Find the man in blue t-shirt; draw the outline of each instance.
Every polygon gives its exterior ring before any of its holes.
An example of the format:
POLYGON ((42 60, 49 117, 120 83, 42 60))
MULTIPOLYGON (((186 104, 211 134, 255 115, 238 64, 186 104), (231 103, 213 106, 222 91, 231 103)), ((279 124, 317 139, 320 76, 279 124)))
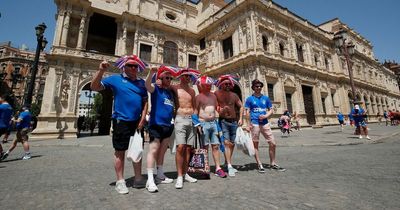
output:
MULTIPOLYGON (((10 126, 10 122, 12 117, 13 110, 12 108, 5 99, 7 98, 4 96, 0 96, 0 137, 4 134, 6 134, 7 133, 10 126)), ((4 155, 2 146, 0 143, 0 161, 4 155)))
POLYGON ((281 171, 285 171, 285 169, 277 165, 275 158, 276 144, 268 119, 273 113, 272 104, 268 96, 262 95, 261 91, 263 87, 263 83, 257 79, 252 81, 252 85, 251 87, 254 92, 253 95, 249 96, 246 100, 245 104, 246 114, 248 122, 248 128, 247 130, 251 132, 252 138, 254 144, 255 150, 255 156, 258 166, 260 173, 265 173, 265 170, 261 161, 259 157, 258 147, 259 143, 259 136, 261 132, 269 144, 270 163, 269 167, 274 170, 281 171))
POLYGON ((361 139, 363 138, 362 136, 363 132, 368 140, 372 139, 368 136, 368 131, 367 124, 365 120, 366 113, 359 105, 355 105, 351 112, 351 116, 353 117, 356 128, 356 134, 359 134, 359 138, 361 139))
POLYGON ((338 112, 337 117, 338 120, 341 128, 341 130, 343 130, 344 120, 344 115, 340 112, 338 112))
POLYGON ((16 121, 15 119, 14 122, 16 125, 17 131, 16 136, 7 152, 4 154, 2 158, 3 160, 8 157, 8 156, 15 148, 18 142, 20 142, 23 146, 25 153, 25 154, 22 158, 22 160, 26 160, 31 159, 31 155, 29 150, 28 135, 31 129, 31 122, 32 116, 27 106, 24 106, 21 111, 16 121))
POLYGON ((158 69, 154 67, 150 70, 145 83, 147 91, 151 94, 151 106, 149 126, 149 134, 150 138, 149 151, 147 155, 147 165, 148 179, 146 185, 147 190, 150 192, 157 192, 158 190, 153 177, 154 169, 154 164, 157 163, 157 173, 156 178, 160 183, 167 184, 173 183, 173 179, 166 177, 163 171, 164 156, 169 144, 170 138, 174 130, 174 126, 171 122, 175 115, 175 107, 176 98, 171 88, 171 83, 173 70, 170 67, 162 66, 158 69), (161 84, 159 85, 152 84, 152 79, 156 72, 157 72, 156 80, 160 80, 161 84))
MULTIPOLYGON (((137 76, 138 71, 143 71, 147 65, 136 56, 132 55, 130 56, 123 56, 117 60, 116 65, 121 70, 121 74, 112 75, 103 79, 103 75, 109 67, 110 65, 107 61, 103 61, 99 66, 99 69, 94 76, 91 82, 91 89, 95 91, 100 91, 107 88, 112 90, 114 97, 114 104, 112 117, 113 119, 113 132, 112 139, 114 150, 114 164, 117 180, 115 188, 118 193, 123 194, 129 193, 123 174, 124 174, 124 169, 125 151, 128 149, 131 136, 134 136, 136 131, 141 129, 145 123, 145 117, 147 112, 148 100, 147 92, 145 88, 144 80, 137 76)), ((141 160, 137 163, 133 163, 133 165, 135 176, 133 187, 137 188, 144 187, 144 179, 141 172, 141 160)))

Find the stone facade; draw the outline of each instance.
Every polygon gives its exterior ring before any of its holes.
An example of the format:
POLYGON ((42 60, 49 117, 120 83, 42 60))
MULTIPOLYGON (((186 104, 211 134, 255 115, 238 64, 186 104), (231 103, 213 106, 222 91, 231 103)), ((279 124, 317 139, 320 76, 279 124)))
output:
MULTIPOLYGON (((10 41, 4 43, 0 43, 0 78, 1 80, 0 95, 6 94, 11 95, 14 100, 13 103, 14 107, 19 107, 23 105, 25 97, 29 84, 31 76, 31 68, 33 64, 35 56, 35 52, 28 51, 27 49, 20 49, 12 46, 10 41)), ((48 67, 45 53, 41 53, 39 59, 38 70, 35 82, 32 101, 35 105, 35 103, 39 105, 42 103, 45 83, 45 79, 48 71, 48 67)))
MULTIPOLYGON (((357 96, 363 102, 370 116, 370 120, 376 120, 376 114, 388 109, 399 109, 400 94, 394 73, 377 62, 374 57, 371 43, 338 19, 334 19, 317 26, 313 24, 271 1, 263 0, 237 0, 227 4, 220 0, 204 0, 199 2, 167 0, 54 0, 58 8, 56 29, 51 52, 48 58, 50 69, 46 80, 45 95, 47 99, 43 104, 38 126, 33 135, 63 138, 75 135, 79 92, 89 83, 101 60, 115 61, 119 56, 127 54, 136 54, 151 64, 167 64, 182 67, 188 66, 200 69, 204 73, 215 77, 224 73, 238 73, 241 78, 241 88, 238 92, 243 99, 251 94, 250 81, 257 78, 265 83, 264 92, 273 99, 275 119, 286 109, 299 113, 302 118, 302 125, 325 125, 337 123, 336 112, 341 111, 347 114, 350 110, 350 91, 348 70, 344 58, 336 53, 333 40, 334 33, 341 29, 348 29, 351 41, 356 45, 356 53, 352 58, 357 96)), ((118 72, 115 68, 112 73, 118 72)))

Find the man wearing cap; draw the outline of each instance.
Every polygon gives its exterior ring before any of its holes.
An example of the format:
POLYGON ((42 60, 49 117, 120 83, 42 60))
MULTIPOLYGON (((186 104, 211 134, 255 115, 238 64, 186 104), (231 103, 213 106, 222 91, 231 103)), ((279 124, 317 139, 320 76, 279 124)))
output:
POLYGON ((224 154, 227 165, 228 171, 228 176, 234 176, 237 171, 232 165, 232 158, 233 152, 235 145, 236 131, 238 127, 242 125, 243 108, 242 103, 236 93, 232 92, 231 90, 235 85, 231 76, 227 75, 222 75, 219 79, 217 85, 220 89, 215 92, 219 105, 218 109, 219 117, 219 123, 220 123, 224 138, 225 150, 224 154), (239 110, 239 113, 236 111, 239 110))
POLYGON ((285 169, 276 164, 276 158, 275 160, 276 150, 276 143, 273 135, 271 129, 268 119, 273 113, 272 104, 268 96, 262 95, 261 91, 263 87, 263 83, 257 79, 252 81, 252 85, 251 87, 254 92, 252 95, 247 98, 245 104, 246 114, 249 126, 247 130, 251 132, 252 138, 254 144, 255 150, 255 158, 257 162, 260 173, 265 173, 265 170, 259 157, 259 153, 258 149, 259 143, 259 136, 261 132, 269 145, 269 151, 270 163, 269 168, 274 170, 281 171, 285 171, 285 169))
POLYGON ((216 111, 218 104, 217 98, 214 93, 210 92, 212 86, 214 81, 211 77, 203 76, 198 79, 196 83, 200 88, 201 91, 199 95, 196 96, 195 103, 195 107, 194 116, 198 117, 199 122, 195 122, 195 118, 193 121, 198 130, 201 135, 201 140, 208 150, 208 145, 211 144, 212 150, 212 155, 214 160, 215 166, 215 175, 222 178, 226 178, 226 174, 221 168, 220 163, 220 159, 219 148, 220 142, 218 136, 218 130, 216 118, 216 111))
POLYGON ((170 88, 172 79, 175 72, 175 68, 164 66, 159 67, 161 68, 151 68, 147 77, 145 85, 147 90, 151 95, 151 107, 149 125, 148 129, 150 138, 149 150, 147 154, 147 165, 148 179, 146 185, 147 190, 150 192, 157 192, 158 188, 155 183, 153 175, 154 171, 154 164, 157 163, 157 174, 156 179, 161 183, 166 184, 173 183, 173 180, 165 176, 163 169, 164 156, 169 144, 170 138, 174 130, 174 126, 171 122, 175 115, 175 111, 176 105, 175 106, 176 97, 170 88), (156 79, 161 81, 161 85, 154 85, 152 82, 153 75, 157 72, 156 79))
POLYGON ((16 136, 7 152, 3 155, 2 160, 6 159, 8 156, 10 152, 14 150, 18 142, 20 142, 23 146, 25 153, 23 157, 22 156, 22 160, 26 160, 31 159, 31 155, 29 149, 30 149, 28 141, 28 135, 30 131, 31 125, 31 119, 32 117, 30 112, 27 106, 24 106, 17 119, 17 120, 12 119, 16 125, 17 131, 16 136))
MULTIPOLYGON (((143 63, 137 56, 134 55, 130 56, 124 56, 117 60, 116 65, 121 71, 121 74, 113 75, 102 79, 104 74, 110 65, 107 61, 101 62, 98 69, 91 82, 91 89, 95 91, 100 91, 104 89, 111 89, 114 95, 113 120, 113 132, 112 139, 114 150, 114 164, 117 180, 115 190, 121 194, 127 194, 129 192, 124 179, 124 169, 125 151, 128 149, 130 137, 134 135, 137 129, 141 129, 145 123, 145 119, 148 104, 147 101, 148 98, 144 80, 137 77, 137 72, 144 70, 147 64, 143 63)), ((137 163, 133 163, 133 165, 135 176, 133 187, 144 187, 144 180, 141 173, 141 161, 137 163)))
POLYGON ((201 72, 191 69, 182 69, 179 73, 180 84, 176 85, 172 85, 172 89, 178 97, 177 102, 177 114, 175 120, 175 131, 176 153, 175 157, 178 176, 176 181, 175 188, 179 189, 183 188, 183 180, 192 183, 198 182, 196 181, 198 180, 192 177, 187 174, 188 166, 190 159, 191 150, 195 140, 195 133, 192 121, 191 116, 194 112, 195 96, 195 91, 189 85, 192 79, 197 79, 201 72))
POLYGON ((355 123, 356 129, 356 134, 359 134, 359 138, 361 139, 363 138, 362 136, 363 132, 368 140, 372 139, 368 136, 368 130, 367 125, 365 119, 366 114, 364 110, 358 105, 355 105, 353 110, 351 112, 351 116, 352 114, 355 123))

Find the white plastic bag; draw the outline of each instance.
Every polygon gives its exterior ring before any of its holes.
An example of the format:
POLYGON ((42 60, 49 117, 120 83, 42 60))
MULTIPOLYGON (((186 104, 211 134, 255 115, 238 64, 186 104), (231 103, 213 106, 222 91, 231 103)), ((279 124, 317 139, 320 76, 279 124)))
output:
POLYGON ((245 131, 240 127, 238 127, 236 134, 235 143, 238 149, 243 151, 246 155, 253 156, 255 155, 255 151, 253 142, 250 135, 251 134, 246 131, 245 131))
POLYGON ((140 161, 143 155, 143 139, 140 134, 139 132, 135 132, 135 135, 130 137, 129 147, 128 148, 127 155, 127 159, 132 161, 136 163, 140 161))

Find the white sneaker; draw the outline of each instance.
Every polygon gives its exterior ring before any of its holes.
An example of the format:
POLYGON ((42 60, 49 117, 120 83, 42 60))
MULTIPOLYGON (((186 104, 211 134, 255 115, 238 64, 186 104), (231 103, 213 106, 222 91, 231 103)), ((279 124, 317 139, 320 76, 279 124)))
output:
POLYGON ((120 180, 116 182, 115 190, 120 194, 128 194, 129 192, 128 187, 127 189, 125 180, 120 180))
POLYGON ((364 138, 360 135, 359 138, 360 139, 364 138))
POLYGON ((154 182, 150 183, 147 181, 146 186, 147 190, 152 193, 157 192, 158 192, 158 188, 154 182))
POLYGON ((173 179, 166 177, 164 179, 157 177, 156 178, 156 182, 162 184, 169 184, 173 183, 173 179))
POLYGON ((192 177, 188 174, 186 174, 185 173, 184 180, 190 183, 196 183, 197 181, 198 180, 192 177))
POLYGON ((370 140, 372 139, 368 136, 365 137, 369 140, 370 140))
POLYGON ((233 167, 228 167, 228 174, 230 177, 234 177, 235 176, 235 172, 233 167))
POLYGON ((31 156, 29 155, 24 155, 22 158, 22 160, 26 160, 31 159, 31 156))
POLYGON ((182 189, 183 187, 183 177, 178 177, 176 181, 175 188, 178 189, 182 189))

